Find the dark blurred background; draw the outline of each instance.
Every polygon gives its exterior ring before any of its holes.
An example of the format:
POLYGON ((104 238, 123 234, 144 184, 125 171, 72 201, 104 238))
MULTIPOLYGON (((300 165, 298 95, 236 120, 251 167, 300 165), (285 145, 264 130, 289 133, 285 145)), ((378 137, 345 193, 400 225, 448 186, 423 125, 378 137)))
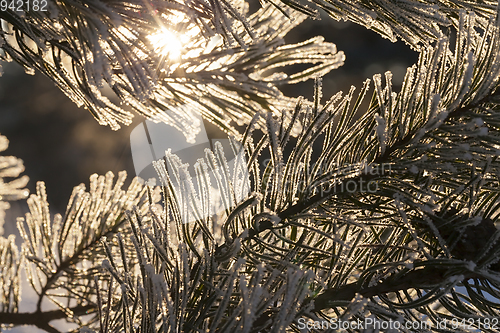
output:
MULTIPOLYGON (((133 128, 143 120, 140 116, 136 116, 132 125, 113 132, 109 127, 100 126, 86 110, 77 108, 49 79, 38 73, 33 76, 27 75, 20 66, 14 63, 3 63, 4 72, 0 80, 0 133, 6 136, 10 142, 8 150, 2 154, 16 156, 24 160, 25 172, 30 178, 29 189, 32 194, 35 190, 36 182, 42 180, 46 183, 51 212, 64 213, 67 201, 74 186, 83 183, 88 184, 88 178, 93 173, 103 174, 110 170, 116 173, 121 170, 127 170, 130 177, 135 176, 130 148, 129 135, 133 128)), ((363 81, 374 74, 391 70, 393 74, 394 91, 398 91, 407 67, 416 62, 418 55, 402 42, 393 43, 366 29, 351 23, 337 22, 322 15, 322 21, 308 20, 293 30, 286 38, 287 43, 300 42, 317 35, 323 35, 327 41, 335 43, 346 55, 345 65, 325 76, 323 84, 323 95, 325 100, 340 90, 347 92, 352 84, 359 89, 363 81)), ((312 100, 313 92, 313 81, 281 88, 287 96, 303 96, 312 100)), ((8 213, 5 228, 5 235, 15 231, 15 217, 23 215, 26 210, 25 202, 11 203, 12 207, 8 213)))

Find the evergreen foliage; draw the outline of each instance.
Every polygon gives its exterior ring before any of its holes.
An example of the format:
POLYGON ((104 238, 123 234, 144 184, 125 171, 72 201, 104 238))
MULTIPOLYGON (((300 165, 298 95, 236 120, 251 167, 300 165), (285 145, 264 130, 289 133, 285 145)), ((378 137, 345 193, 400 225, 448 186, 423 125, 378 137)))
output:
MULTIPOLYGON (((11 12, 0 12, 10 29, 3 32, 5 54, 29 68, 37 67, 84 101, 104 124, 116 125, 121 111, 106 109, 96 87, 105 82, 144 115, 172 123, 190 110, 176 109, 177 115, 162 119, 170 105, 196 105, 202 114, 236 137, 244 149, 246 159, 230 168, 220 143, 194 165, 197 183, 179 158, 169 152, 154 165, 162 181, 161 186, 142 185, 136 177, 128 189, 122 189, 126 175, 91 176, 88 192, 82 184, 75 188, 64 215, 51 216, 43 182, 28 200, 30 212, 17 223, 24 243, 19 254, 12 239, 2 239, 2 284, 0 322, 7 325, 31 324, 49 332, 59 332, 50 322, 64 318, 83 332, 307 332, 303 324, 375 320, 397 323, 396 331, 420 332, 424 326, 412 327, 412 322, 428 322, 427 332, 498 331, 500 323, 500 233, 496 227, 500 211, 500 116, 500 17, 496 1, 314 1, 308 5, 293 1, 268 4, 246 19, 243 3, 190 1, 186 4, 157 1, 145 10, 142 2, 91 1, 86 5, 78 1, 59 0, 51 17, 39 13, 18 18, 11 12), (393 92, 390 72, 368 79, 357 93, 354 87, 323 102, 321 78, 316 78, 313 102, 297 99, 294 106, 280 107, 293 101, 278 94, 273 85, 315 77, 341 64, 343 56, 318 38, 292 47, 275 45, 299 19, 315 13, 313 5, 326 9, 333 17, 360 22, 387 37, 399 36, 421 52, 418 62, 407 70, 400 92, 393 92), (145 37, 155 31, 154 8, 160 12, 183 11, 202 32, 215 31, 225 42, 206 55, 182 58, 178 64, 165 64, 164 81, 148 75, 160 65, 161 52, 146 52, 145 37), (19 271, 22 266, 39 298, 35 313, 19 312, 19 271), (268 74, 268 69, 303 61, 314 65, 310 70, 290 76, 268 74), (59 50, 73 59, 73 73, 63 69, 59 50), (212 212, 215 190, 222 195, 223 213, 212 212), (102 24, 93 30, 87 26, 93 11, 101 14, 102 24), (245 113, 243 133, 227 121, 245 113), (208 92, 207 105, 198 99, 197 91, 208 92), (98 80, 94 74, 108 70, 111 75, 98 80), (186 214, 194 216, 195 222, 184 223, 186 214), (44 52, 47 48, 55 52, 49 60, 44 52), (144 62, 126 54, 144 55, 144 62), (293 24, 286 20, 286 15, 297 17, 293 24), (188 70, 195 63, 209 66, 188 70), (57 309, 45 310, 49 300, 57 309), (130 34, 116 34, 123 26, 130 34), (215 185, 205 171, 215 174, 215 185), (246 192, 250 193, 241 203, 237 200, 246 192), (206 69, 215 61, 216 69, 206 69)), ((22 199, 25 179, 5 183, 0 179, 1 200, 22 199)), ((22 168, 15 158, 0 166, 0 177, 18 177, 22 168)), ((371 328, 350 327, 348 332, 372 332, 371 328)), ((326 327, 313 326, 311 331, 322 332, 326 327)))
MULTIPOLYGON (((27 176, 18 177, 25 170, 21 160, 11 156, 0 156, 0 253, 1 263, 0 295, 0 308, 2 312, 6 313, 18 311, 19 299, 19 288, 20 282, 19 278, 20 270, 20 256, 19 251, 15 243, 15 236, 11 235, 7 238, 3 237, 4 230, 3 229, 5 214, 5 210, 10 209, 9 201, 24 199, 28 196, 28 191, 23 187, 27 185, 28 180, 27 176), (16 178, 6 182, 6 178, 16 178)), ((4 136, 0 135, 0 153, 8 148, 8 139, 4 136)))
POLYGON ((0 13, 4 26, 0 31, 0 46, 4 51, 0 59, 13 60, 23 65, 29 74, 37 70, 51 78, 62 91, 78 105, 87 108, 99 123, 118 130, 120 123, 129 125, 133 116, 130 109, 153 120, 168 123, 180 129, 191 139, 199 130, 191 110, 195 109, 227 132, 238 135, 230 121, 238 120, 240 125, 250 121, 256 111, 277 111, 291 102, 278 91, 275 84, 298 82, 322 75, 343 64, 344 54, 336 51, 335 46, 319 37, 294 45, 284 45, 283 37, 294 27, 305 19, 305 15, 288 9, 278 10, 269 4, 248 16, 248 5, 243 1, 216 1, 209 3, 202 1, 179 2, 171 1, 99 1, 64 0, 60 1, 48 1, 47 11, 27 12, 7 10, 0 13), (158 49, 153 42, 164 37, 163 43, 172 43, 177 33, 180 52, 173 60, 167 50, 158 49), (307 69, 289 76, 269 71, 296 63, 311 64, 307 69))

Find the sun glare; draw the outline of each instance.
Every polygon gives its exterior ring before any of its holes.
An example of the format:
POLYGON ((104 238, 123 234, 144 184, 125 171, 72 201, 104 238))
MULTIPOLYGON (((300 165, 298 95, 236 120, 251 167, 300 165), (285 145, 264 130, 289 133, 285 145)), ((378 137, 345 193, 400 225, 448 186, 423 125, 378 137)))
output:
POLYGON ((181 55, 181 51, 183 44, 180 38, 174 33, 166 29, 161 29, 158 33, 148 36, 148 38, 154 47, 156 51, 163 55, 167 56, 172 59, 178 59, 181 55))
POLYGON ((160 28, 154 33, 147 37, 155 52, 177 63, 182 59, 188 59, 195 58, 204 53, 210 52, 221 44, 222 39, 217 35, 213 36, 209 39, 203 35, 199 25, 191 21, 189 17, 183 12, 173 10, 172 12, 161 16, 166 21, 163 21, 160 28))

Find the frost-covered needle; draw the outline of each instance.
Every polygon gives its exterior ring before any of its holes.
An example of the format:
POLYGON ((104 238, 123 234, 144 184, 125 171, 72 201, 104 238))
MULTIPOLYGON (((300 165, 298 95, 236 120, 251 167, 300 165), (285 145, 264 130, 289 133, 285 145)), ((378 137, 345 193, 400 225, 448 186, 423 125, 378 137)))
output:
POLYGON ((146 122, 144 119, 143 124, 145 131, 148 142, 152 155, 154 161, 156 161, 157 160, 152 143, 152 141, 149 133, 148 128, 146 124, 146 122))

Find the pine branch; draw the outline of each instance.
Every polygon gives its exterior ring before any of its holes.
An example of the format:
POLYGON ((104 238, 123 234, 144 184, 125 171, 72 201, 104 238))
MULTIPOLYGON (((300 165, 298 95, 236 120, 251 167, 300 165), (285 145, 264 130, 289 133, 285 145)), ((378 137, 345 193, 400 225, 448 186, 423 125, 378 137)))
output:
MULTIPOLYGON (((30 212, 19 224, 30 282, 39 294, 38 311, 33 314, 11 311, 18 325, 25 314, 31 324, 40 314, 48 314, 38 327, 56 333, 49 321, 66 317, 83 326, 79 318, 64 313, 61 295, 82 316, 86 310, 99 313, 88 326, 103 331, 242 332, 299 330, 298 319, 350 319, 369 315, 381 319, 393 317, 407 321, 426 315, 432 322, 452 316, 481 318, 498 317, 499 305, 486 299, 484 292, 500 299, 499 254, 500 233, 494 226, 500 215, 499 167, 500 144, 497 89, 500 71, 499 22, 489 3, 474 4, 452 1, 449 9, 409 0, 414 7, 399 8, 390 1, 341 3, 340 13, 364 3, 381 16, 372 18, 364 7, 347 15, 350 20, 364 18, 384 35, 410 36, 417 46, 424 38, 440 38, 422 51, 418 64, 408 69, 400 93, 392 92, 391 74, 373 76, 374 92, 367 110, 359 109, 370 88, 368 79, 355 100, 353 91, 337 94, 322 106, 321 81, 316 80, 314 102, 279 115, 266 112, 254 117, 242 139, 247 156, 231 165, 220 142, 194 165, 195 179, 179 157, 169 153, 154 165, 162 181, 162 188, 145 188, 134 181, 128 191, 122 191, 123 173, 113 187, 113 175, 92 176, 89 193, 80 185, 72 195, 65 217, 51 217, 43 183, 28 201, 30 212), (449 22, 457 27, 456 42, 450 50, 449 38, 441 38, 440 29, 449 22), (51 299, 61 310, 41 312, 43 297, 51 299), (481 12, 479 18, 457 11, 461 6, 481 12), (350 189, 348 185, 376 184, 376 190, 350 189), (88 272, 76 264, 84 259, 90 261, 88 272), (103 234, 109 235, 101 247, 94 246, 103 234), (456 289, 457 284, 467 287, 467 296, 456 289), (404 13, 408 17, 400 23, 394 21, 404 13), (82 305, 97 298, 98 305, 82 305), (475 234, 480 240, 466 237, 475 234)), ((173 99, 181 105, 193 99, 223 127, 224 115, 213 115, 227 107, 236 117, 250 98, 259 111, 269 111, 273 84, 298 81, 333 68, 344 59, 328 44, 317 38, 292 47, 278 44, 293 24, 281 24, 288 11, 267 6, 245 22, 243 13, 224 1, 192 2, 187 7, 163 2, 159 12, 187 11, 186 22, 219 31, 226 41, 215 50, 169 67, 169 71, 157 73, 163 81, 154 102, 159 111, 173 99), (292 64, 300 54, 313 68, 289 77, 266 76, 267 70, 292 64), (178 86, 185 83, 194 85, 205 82, 215 99, 207 100, 178 86), (217 60, 233 57, 231 62, 192 72, 217 60), (324 62, 313 54, 318 51, 329 58, 324 62)), ((119 58, 127 47, 142 49, 145 35, 128 35, 141 19, 141 4, 120 10, 136 17, 110 32, 106 61, 117 57, 109 76, 100 81, 114 84, 117 93, 142 105, 150 97, 147 84, 139 84, 144 77, 153 78, 148 66, 160 64, 145 56, 132 73, 128 64, 139 60, 119 58)), ((86 22, 113 26, 112 12, 95 2, 72 9, 69 0, 56 2, 70 19, 60 24, 74 30, 71 19, 78 18, 86 22), (94 11, 106 19, 100 23, 85 17, 94 11)), ((20 62, 35 60, 31 47, 43 53, 43 45, 31 46, 24 36, 41 37, 31 30, 33 23, 19 20, 17 46, 6 46, 20 62)), ((91 91, 98 85, 85 75, 96 69, 75 55, 74 77, 65 74, 60 59, 51 59, 54 68, 91 91)), ((79 39, 56 42, 69 53, 93 49, 79 39)), ((41 15, 40 21, 50 25, 58 19, 41 15)), ((92 31, 86 27, 73 35, 88 37, 92 31)), ((313 13, 293 0, 287 5, 313 13)), ((319 3, 334 12, 333 1, 319 3)), ((231 140, 233 152, 240 149, 231 140)), ((178 123, 188 120, 179 114, 178 123)))
POLYGON ((40 292, 36 307, 36 312, 41 312, 43 298, 44 298, 47 292, 53 288, 53 286, 65 271, 72 266, 74 266, 83 259, 89 257, 84 255, 87 251, 95 250, 101 244, 102 240, 118 232, 121 227, 126 219, 121 216, 117 218, 118 222, 112 225, 110 229, 104 230, 102 234, 96 235, 94 239, 87 243, 84 247, 80 247, 77 251, 67 258, 58 264, 56 269, 52 273, 49 277, 48 275, 45 283, 40 292))
POLYGON ((51 3, 48 12, 15 12, 8 8, 0 13, 0 17, 6 24, 0 30, 0 45, 4 53, 0 59, 19 62, 30 74, 37 70, 52 80, 76 104, 89 110, 99 123, 115 129, 131 123, 133 115, 130 109, 142 116, 167 123, 181 130, 192 141, 199 129, 193 113, 200 113, 207 119, 236 136, 238 132, 231 122, 250 121, 255 113, 261 111, 277 112, 294 100, 282 95, 275 85, 297 82, 320 76, 343 64, 344 55, 331 44, 318 37, 299 44, 284 45, 283 37, 307 17, 288 9, 281 11, 270 5, 265 6, 251 16, 247 14, 248 7, 242 3, 217 0, 207 3, 198 1, 167 3, 158 0, 146 2, 134 1, 125 4, 115 1, 100 1, 60 0, 51 3), (297 63, 309 64, 307 69, 289 76, 278 71, 297 63), (165 40, 178 43, 175 55, 163 44, 165 40), (112 102, 116 97, 121 101, 125 101, 128 107, 112 102))
MULTIPOLYGON (((282 262, 272 258, 272 254, 286 259, 301 257, 289 265, 298 264, 320 271, 329 270, 328 287, 310 298, 302 308, 315 299, 315 312, 334 307, 335 311, 352 302, 356 292, 367 298, 380 297, 370 301, 379 306, 383 303, 408 308, 439 302, 455 315, 460 317, 461 300, 451 307, 443 293, 460 281, 466 286, 470 278, 498 285, 498 265, 495 258, 500 251, 498 244, 499 233, 489 218, 497 219, 499 210, 496 170, 499 166, 496 158, 491 158, 498 146, 497 93, 499 59, 494 47, 498 44, 498 27, 480 35, 461 37, 454 54, 444 50, 447 41, 441 41, 432 52, 421 56, 418 67, 409 69, 401 93, 393 95, 390 84, 390 73, 386 75, 386 88, 381 87, 380 76, 374 76, 375 91, 370 107, 358 121, 350 125, 348 117, 358 112, 359 98, 352 110, 347 109, 338 95, 319 109, 303 112, 306 121, 288 161, 278 162, 271 150, 284 144, 271 137, 282 130, 269 126, 266 134, 270 147, 271 161, 267 165, 261 191, 264 195, 262 202, 279 217, 277 222, 271 219, 257 220, 230 242, 235 243, 241 240, 244 255, 277 264, 282 262), (331 232, 333 246, 326 248, 334 253, 332 260, 338 263, 336 268, 320 266, 322 252, 313 248, 314 238, 304 242, 310 228, 324 238, 315 244, 324 244, 328 236, 319 226, 331 232), (346 189, 344 185, 351 181, 356 184, 376 180, 381 188, 372 193, 346 189), (324 132, 323 150, 313 167, 301 168, 301 163, 308 164, 307 156, 314 154, 315 140, 324 132), (446 150, 456 149, 459 153, 464 141, 475 145, 463 159, 454 154, 446 150), (279 191, 266 189, 268 185, 282 186, 283 192, 296 191, 285 196, 292 199, 279 204, 279 191), (391 173, 371 175, 367 170, 385 164, 391 164, 391 173), (330 124, 338 109, 343 109, 335 131, 330 124), (349 163, 359 163, 346 174, 341 168, 349 163), (421 269, 400 269, 396 263, 399 259, 406 268, 420 265, 421 269), (465 239, 467 235, 478 235, 484 242, 465 239), (414 254, 428 259, 424 262, 412 260, 414 254), (296 241, 298 226, 304 230, 300 240, 296 241), (397 299, 387 300, 387 293, 393 293, 397 299), (476 128, 486 124, 488 137, 484 131, 476 128), (416 246, 408 247, 411 239, 416 240, 416 246), (431 261, 436 257, 442 260, 439 264, 431 261), (426 177, 422 170, 428 170, 432 174, 426 177), (342 253, 338 248, 346 248, 350 251, 342 253), (277 166, 284 165, 285 175, 277 166), (307 181, 306 186, 292 186, 307 181), (452 268, 441 268, 444 263, 452 268), (450 81, 456 82, 450 90, 450 81), (412 287, 416 293, 407 293, 412 287), (258 252, 267 251, 266 257, 258 252), (474 165, 482 165, 478 171, 474 165), (472 51, 482 49, 484 53, 472 51), (438 207, 444 210, 438 214, 438 207), (359 282, 347 283, 354 279, 359 282)), ((461 17, 461 30, 474 26, 474 22, 461 17)), ((260 150, 249 145, 251 161, 260 150)), ((474 302, 483 306, 485 299, 474 298, 474 302)), ((481 316, 480 310, 470 308, 471 312, 481 316)), ((272 311, 261 318, 273 317, 272 311)))
POLYGON ((437 268, 431 266, 416 270, 412 270, 403 276, 396 279, 389 278, 374 286, 369 287, 360 285, 356 283, 351 283, 335 288, 328 289, 319 295, 305 302, 303 307, 307 307, 312 300, 314 303, 313 311, 316 312, 331 308, 337 302, 350 302, 358 293, 366 298, 385 296, 386 294, 401 291, 407 291, 413 289, 430 289, 436 286, 448 285, 450 287, 459 282, 477 278, 483 278, 479 274, 472 272, 465 273, 460 275, 460 281, 449 280, 453 275, 453 269, 437 268))
MULTIPOLYGON (((377 164, 390 163, 397 161, 393 155, 396 151, 403 151, 408 148, 410 144, 415 146, 415 140, 421 140, 423 131, 425 131, 431 118, 426 121, 420 121, 419 126, 414 126, 403 136, 393 135, 397 139, 382 151, 378 152, 369 163, 377 164)), ((476 109, 493 101, 497 98, 498 94, 496 84, 476 100, 465 103, 461 100, 451 101, 449 103, 453 102, 454 107, 446 109, 446 114, 439 120, 437 125, 433 127, 433 131, 437 129, 441 126, 447 126, 449 120, 455 119, 463 115, 467 112, 476 109)), ((288 207, 285 210, 278 213, 281 219, 285 219, 291 216, 308 210, 341 193, 335 189, 327 188, 326 190, 288 207)), ((364 181, 370 181, 376 177, 369 177, 365 174, 360 174, 351 179, 357 182, 364 181)), ((491 78, 498 82, 498 71, 496 68, 493 73, 489 73, 488 84, 491 78)), ((496 30, 490 42, 493 46, 498 40, 498 30, 496 30)), ((448 75, 453 75, 455 69, 452 68, 448 70, 448 75)), ((355 124, 351 128, 361 127, 362 119, 359 125, 355 124)), ((380 104, 371 110, 375 110, 378 108, 383 109, 380 104)), ((485 35, 480 38, 484 40, 490 37, 485 35)), ((478 41, 473 44, 481 45, 481 41, 478 41)), ((429 55, 429 60, 432 56, 437 57, 440 55, 429 55)), ((475 63, 482 63, 478 58, 475 63)), ((446 73, 441 73, 442 77, 445 77, 446 73)), ((469 87, 459 88, 462 89, 468 89, 469 87)), ((467 64, 472 67, 473 63, 467 64)), ((447 107, 441 106, 444 110, 447 107)), ((437 90, 435 94, 440 94, 437 90)), ((465 99, 465 94, 461 97, 465 99)), ((348 182, 351 178, 345 180, 348 182)), ((427 105, 425 101, 423 105, 427 105)), ((491 65, 495 68, 496 65, 491 65)), ((428 92, 429 96, 432 93, 428 92)), ((485 57, 488 55, 481 55, 485 57)))
MULTIPOLYGON (((18 177, 24 170, 23 161, 12 156, 0 156, 0 235, 3 235, 3 228, 5 212, 10 206, 6 201, 11 201, 23 199, 27 197, 29 192, 24 188, 27 184, 28 180, 27 176, 18 177), (7 182, 6 182, 5 178, 16 178, 7 182)), ((5 136, 0 135, 0 152, 7 150, 9 142, 5 136)))
MULTIPOLYGON (((24 170, 23 162, 19 159, 12 156, 0 156, 0 272, 2 273, 0 279, 0 311, 9 312, 17 311, 20 299, 20 292, 18 286, 20 280, 21 256, 15 242, 15 236, 11 235, 7 238, 3 238, 5 211, 11 207, 7 201, 12 201, 26 198, 29 192, 25 187, 29 181, 27 176, 18 177, 24 170), (7 182, 6 178, 15 178, 7 182)), ((9 142, 5 136, 0 135, 0 152, 6 150, 9 142)))
MULTIPOLYGON (((113 182, 113 174, 109 173, 104 177, 95 175, 91 176, 90 191, 86 193, 83 184, 75 188, 68 204, 64 218, 57 215, 51 220, 44 185, 41 181, 37 185, 37 194, 31 196, 28 202, 30 211, 24 220, 17 220, 20 233, 24 240, 23 253, 26 259, 26 267, 28 279, 38 295, 36 314, 42 312, 44 299, 48 298, 64 311, 65 305, 58 300, 63 297, 69 301, 76 300, 78 304, 91 301, 96 291, 87 281, 93 276, 103 277, 99 271, 101 263, 105 256, 101 243, 106 237, 110 237, 117 232, 124 231, 125 212, 136 206, 140 211, 148 201, 146 188, 139 184, 138 179, 134 179, 126 191, 121 189, 127 175, 121 171, 115 185, 113 182)), ((152 192, 149 199, 154 203, 158 199, 157 194, 152 192)), ((67 315, 67 319, 79 322, 79 318, 67 315)))
MULTIPOLYGON (((485 104, 491 103, 500 94, 496 86, 490 93, 482 98, 478 101, 474 103, 468 104, 464 106, 459 106, 455 109, 450 111, 442 123, 446 125, 446 121, 463 116, 466 113, 480 107, 485 104)), ((391 155, 395 152, 402 149, 406 148, 417 134, 418 130, 409 133, 404 137, 398 140, 393 144, 385 150, 384 154, 380 154, 374 159, 374 163, 388 163, 392 161, 391 155)))
POLYGON ((363 26, 376 32, 382 36, 394 42, 399 38, 416 50, 423 50, 437 40, 452 26, 458 29, 459 23, 458 17, 460 13, 471 12, 477 15, 479 23, 485 28, 490 17, 497 15, 498 1, 493 0, 479 1, 444 0, 428 1, 415 0, 401 1, 389 0, 379 1, 371 0, 367 1, 361 0, 346 1, 342 0, 326 0, 316 1, 310 0, 299 2, 281 0, 282 7, 291 7, 316 19, 320 8, 326 11, 330 16, 338 21, 350 21, 363 26))
POLYGON ((68 318, 69 314, 76 316, 81 316, 95 313, 97 309, 95 304, 89 304, 87 305, 78 305, 70 308, 57 310, 29 312, 13 313, 0 312, 0 323, 18 326, 29 325, 37 327, 50 333, 56 333, 60 332, 49 324, 51 321, 68 318))
MULTIPOLYGON (((310 197, 305 200, 289 206, 277 214, 281 220, 289 220, 292 216, 303 213, 320 205, 331 198, 347 193, 342 183, 338 184, 323 187, 320 192, 310 197)), ((376 164, 391 163, 395 162, 394 158, 392 154, 398 151, 403 150, 411 144, 417 133, 422 128, 417 128, 396 141, 383 152, 385 153, 380 153, 374 159, 372 163, 376 164)), ((478 101, 464 106, 460 106, 455 109, 450 111, 443 122, 444 126, 447 120, 457 118, 463 115, 468 111, 478 108, 495 100, 499 93, 495 87, 491 93, 485 96, 478 101)), ((260 225, 259 229, 251 228, 244 240, 248 240, 256 236, 260 233, 272 228, 273 224, 268 221, 260 225)), ((373 180, 380 178, 378 175, 360 174, 361 175, 350 178, 344 181, 353 181, 359 183, 363 182, 367 183, 373 180)))
MULTIPOLYGON (((337 184, 332 188, 326 188, 321 192, 310 197, 306 200, 295 204, 288 207, 277 215, 283 220, 287 219, 293 216, 307 211, 319 205, 333 197, 341 195, 347 191, 342 189, 342 184, 337 184)), ((372 163, 377 164, 388 163, 395 162, 391 155, 396 152, 407 148, 415 137, 415 136, 420 129, 420 127, 397 141, 386 149, 384 153, 375 158, 372 163)), ((446 120, 459 117, 467 111, 472 110, 484 104, 491 102, 498 94, 495 89, 492 93, 484 97, 479 101, 473 104, 462 107, 458 107, 449 113, 443 124, 446 124, 446 120)), ((348 181, 363 182, 367 183, 380 177, 373 175, 362 174, 353 178, 349 178, 348 181)), ((253 229, 249 234, 249 238, 255 236, 258 232, 253 229)), ((270 228, 263 228, 261 232, 270 228)))

